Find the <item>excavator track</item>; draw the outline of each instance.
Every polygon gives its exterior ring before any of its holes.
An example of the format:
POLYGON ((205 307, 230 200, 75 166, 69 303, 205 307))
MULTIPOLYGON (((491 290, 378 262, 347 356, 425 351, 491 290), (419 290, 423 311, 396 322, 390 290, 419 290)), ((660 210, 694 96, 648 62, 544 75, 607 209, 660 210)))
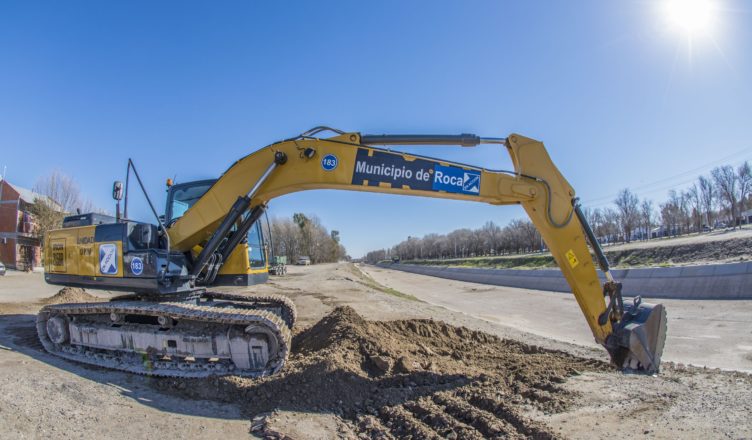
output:
POLYGON ((285 322, 290 329, 292 329, 297 319, 297 313, 296 308, 292 300, 284 295, 274 294, 260 294, 242 295, 208 291, 203 294, 201 298, 212 300, 229 301, 257 309, 268 310, 276 312, 285 322))
POLYGON ((66 359, 102 367, 150 376, 167 377, 202 377, 226 375, 257 377, 277 373, 284 365, 290 352, 291 334, 288 323, 277 314, 268 310, 230 307, 214 301, 200 303, 180 302, 151 302, 127 300, 99 303, 46 305, 37 315, 37 329, 40 341, 48 352, 66 359))
MULTIPOLYGON (((267 310, 274 312, 282 318, 290 329, 292 329, 297 319, 297 312, 293 301, 289 298, 283 295, 275 294, 253 294, 243 295, 209 291, 201 292, 197 299, 212 301, 216 300, 221 301, 228 301, 232 303, 234 307, 242 307, 267 310)), ((110 301, 126 301, 139 300, 142 298, 135 294, 128 294, 115 297, 110 301)))

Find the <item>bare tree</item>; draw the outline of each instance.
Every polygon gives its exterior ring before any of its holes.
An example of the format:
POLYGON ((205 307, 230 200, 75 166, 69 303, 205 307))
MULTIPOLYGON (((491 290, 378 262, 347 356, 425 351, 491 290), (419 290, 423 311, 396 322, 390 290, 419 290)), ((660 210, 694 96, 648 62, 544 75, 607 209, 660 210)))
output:
POLYGON ((660 212, 662 231, 662 236, 675 235, 677 227, 676 226, 676 208, 672 203, 667 201, 667 202, 660 204, 659 208, 660 212))
POLYGON ((531 251, 537 251, 541 250, 542 246, 542 237, 539 230, 537 228, 531 221, 527 220, 523 220, 522 225, 522 230, 523 236, 526 240, 531 251))
POLYGON ((82 200, 79 188, 74 179, 55 169, 49 176, 38 179, 34 187, 34 191, 46 197, 58 205, 59 209, 64 212, 69 213, 73 212, 77 209, 83 208, 82 200))
POLYGON ((300 231, 298 226, 290 219, 282 219, 274 218, 271 222, 271 232, 270 236, 274 247, 273 250, 274 255, 283 256, 287 256, 291 261, 301 255, 300 250, 300 231))
POLYGON ((637 196, 628 189, 623 189, 618 194, 614 202, 617 207, 619 215, 619 222, 626 242, 631 241, 632 234, 634 230, 639 224, 640 215, 639 214, 639 200, 637 196))
POLYGON ((502 232, 501 228, 492 221, 487 221, 482 228, 482 232, 483 238, 489 250, 493 253, 498 253, 501 245, 502 232))
POLYGON ((601 215, 597 207, 596 209, 586 207, 582 209, 586 220, 592 229, 595 230, 598 224, 598 220, 597 216, 601 215))
POLYGON ((687 198, 685 195, 674 190, 670 190, 668 200, 660 205, 660 211, 664 235, 681 235, 684 230, 685 225, 689 222, 686 218, 688 216, 686 208, 687 204, 686 202, 687 198))
POLYGON ((612 242, 617 241, 619 233, 619 213, 615 210, 609 207, 602 209, 603 219, 603 235, 607 237, 607 242, 612 242))
POLYGON ((34 191, 42 196, 36 198, 30 209, 37 226, 36 231, 37 235, 43 239, 49 230, 61 228, 64 217, 68 214, 86 208, 93 210, 90 202, 82 200, 79 188, 74 179, 56 170, 48 176, 39 179, 34 187, 34 191))
POLYGON ((690 198, 687 192, 683 190, 678 193, 679 206, 680 210, 680 220, 682 225, 682 229, 684 233, 689 233, 691 230, 692 222, 691 209, 690 198))
POLYGON ((698 179, 698 186, 705 216, 705 225, 712 228, 713 222, 713 211, 715 203, 715 195, 716 195, 712 180, 704 176, 700 176, 698 179))
POLYGON ((586 208, 584 213, 587 221, 596 235, 601 240, 605 240, 608 233, 603 211, 598 208, 592 209, 586 208))
POLYGON ((433 233, 427 235, 421 240, 421 244, 419 250, 420 254, 420 258, 436 258, 439 256, 438 247, 437 245, 439 236, 440 235, 433 233))
POLYGON ((654 209, 652 200, 644 199, 640 206, 640 219, 642 226, 646 232, 646 239, 651 239, 651 229, 653 225, 653 219, 654 209))
POLYGON ((452 255, 454 258, 463 257, 467 257, 468 247, 468 238, 471 232, 469 229, 464 228, 453 231, 448 234, 448 238, 451 243, 452 251, 452 255))
POLYGON ((690 209, 690 215, 694 229, 698 232, 700 232, 703 224, 702 219, 703 206, 701 192, 695 183, 686 191, 686 197, 688 201, 690 209))
POLYGON ((748 161, 746 161, 740 165, 737 171, 737 175, 739 186, 739 190, 740 212, 745 210, 747 207, 747 198, 752 190, 752 169, 748 161))
POLYGON ((728 165, 714 168, 711 172, 715 185, 717 191, 721 199, 726 201, 730 216, 730 221, 734 229, 736 227, 737 211, 737 206, 738 202, 737 195, 737 189, 738 177, 731 166, 728 165))

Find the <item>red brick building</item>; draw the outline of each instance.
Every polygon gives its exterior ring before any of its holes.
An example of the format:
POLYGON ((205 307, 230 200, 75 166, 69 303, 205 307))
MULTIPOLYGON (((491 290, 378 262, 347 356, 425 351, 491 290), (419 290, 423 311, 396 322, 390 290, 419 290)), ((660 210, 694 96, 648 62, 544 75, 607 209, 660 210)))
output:
POLYGON ((41 244, 40 239, 37 235, 37 226, 29 209, 34 203, 36 199, 45 197, 27 189, 16 186, 0 179, 0 260, 8 268, 20 270, 29 270, 35 267, 41 267, 41 244))

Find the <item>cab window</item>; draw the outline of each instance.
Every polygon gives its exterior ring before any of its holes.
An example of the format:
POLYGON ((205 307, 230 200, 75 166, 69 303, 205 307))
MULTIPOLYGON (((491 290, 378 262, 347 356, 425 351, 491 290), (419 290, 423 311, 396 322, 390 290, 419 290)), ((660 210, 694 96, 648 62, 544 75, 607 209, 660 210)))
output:
POLYGON ((263 245, 264 245, 261 230, 261 222, 258 220, 248 233, 248 249, 250 264, 253 268, 265 267, 266 263, 263 245))
POLYGON ((191 207, 207 192, 214 182, 210 181, 208 182, 203 182, 191 185, 177 186, 172 188, 170 194, 170 199, 168 209, 168 213, 169 221, 176 219, 184 215, 187 210, 191 207))

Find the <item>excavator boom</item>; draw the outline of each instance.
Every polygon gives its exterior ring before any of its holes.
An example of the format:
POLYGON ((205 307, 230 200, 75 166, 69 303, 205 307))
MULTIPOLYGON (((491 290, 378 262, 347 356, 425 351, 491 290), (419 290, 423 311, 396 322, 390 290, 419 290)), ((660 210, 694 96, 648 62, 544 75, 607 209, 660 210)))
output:
POLYGON ((284 194, 313 189, 333 189, 452 199, 501 205, 518 204, 522 206, 540 233, 564 275, 596 340, 608 350, 614 363, 619 367, 651 373, 658 372, 665 334, 666 322, 664 306, 644 303, 638 298, 631 304, 625 304, 621 296, 621 285, 611 277, 607 261, 578 206, 574 190, 553 163, 542 143, 517 134, 502 138, 485 138, 473 135, 366 135, 318 127, 299 136, 269 145, 237 161, 180 217, 166 231, 170 248, 157 283, 157 293, 176 293, 201 289, 232 253, 271 200, 284 194), (503 145, 512 159, 514 170, 501 171, 379 148, 375 145, 454 145, 468 147, 486 143, 503 145), (597 261, 606 277, 605 284, 600 281, 587 242, 595 252, 597 261), (326 139, 319 136, 324 131, 334 131, 335 135, 326 139))

